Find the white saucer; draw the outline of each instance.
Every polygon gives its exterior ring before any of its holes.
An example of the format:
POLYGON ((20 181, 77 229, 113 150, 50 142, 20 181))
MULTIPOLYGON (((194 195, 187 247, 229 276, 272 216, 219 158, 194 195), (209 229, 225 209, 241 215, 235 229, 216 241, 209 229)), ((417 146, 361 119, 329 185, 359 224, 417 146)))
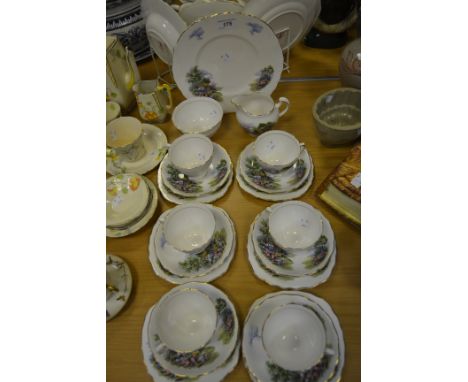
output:
MULTIPOLYGON (((263 347, 261 336, 261 327, 270 312, 277 307, 289 304, 296 304, 304 306, 314 311, 324 325, 326 333, 327 358, 320 378, 313 380, 319 382, 331 381, 336 382, 340 380, 345 358, 345 349, 343 335, 339 322, 335 314, 327 302, 309 293, 282 291, 265 295, 253 303, 245 320, 242 342, 243 360, 253 381, 269 381, 274 380, 274 376, 279 370, 284 376, 288 371, 272 365, 263 347)), ((305 380, 300 378, 303 372, 288 372, 298 380, 305 380)))
POLYGON ((106 288, 106 320, 108 321, 115 317, 123 308, 127 303, 131 293, 132 287, 132 276, 129 268, 126 262, 118 256, 107 254, 106 257, 106 283, 118 289, 118 291, 112 291, 106 288))
POLYGON ((180 291, 195 289, 199 291, 211 300, 216 309, 217 318, 215 331, 210 339, 203 347, 193 351, 184 352, 169 349, 161 340, 157 335, 158 331, 156 311, 153 309, 148 325, 148 334, 149 344, 155 359, 164 369, 169 370, 176 375, 185 376, 189 378, 194 378, 204 374, 210 373, 221 367, 228 359, 235 349, 239 335, 240 327, 235 308, 233 304, 227 295, 219 289, 210 284, 204 283, 193 282, 181 285, 172 289, 160 299, 161 300, 180 291))
POLYGON ((294 45, 303 35, 305 30, 309 24, 309 9, 302 1, 286 0, 251 0, 246 5, 244 9, 244 13, 253 15, 260 18, 269 24, 277 36, 280 43, 281 48, 285 50, 294 45), (286 33, 282 33, 285 29, 289 29, 289 41, 286 33))
POLYGON ((215 192, 220 186, 226 182, 232 169, 232 163, 228 153, 223 147, 213 142, 213 156, 212 161, 207 172, 203 177, 195 179, 191 178, 180 172, 170 163, 168 154, 164 157, 159 170, 162 174, 164 185, 174 194, 185 197, 198 197, 215 192))
POLYGON ((272 201, 283 201, 295 199, 300 197, 306 193, 312 184, 313 178, 314 178, 313 171, 311 171, 305 183, 295 190, 289 192, 283 193, 279 193, 271 194, 259 191, 250 186, 244 179, 241 174, 240 163, 238 159, 236 170, 236 178, 240 188, 249 194, 255 197, 263 200, 272 201))
POLYGON ((280 193, 284 194, 292 191, 306 181, 311 171, 313 172, 313 163, 311 157, 304 148, 296 163, 291 167, 278 173, 274 174, 262 168, 260 163, 254 153, 253 149, 255 142, 251 142, 241 153, 239 159, 241 174, 245 182, 251 187, 263 193, 277 194, 280 193))
POLYGON ((163 131, 156 126, 148 124, 142 124, 143 128, 143 142, 146 152, 145 156, 137 161, 131 162, 125 160, 120 163, 113 161, 110 157, 106 158, 106 170, 109 174, 114 175, 127 172, 139 174, 143 174, 152 170, 160 163, 167 151, 167 138, 163 131))
MULTIPOLYGON (((148 374, 153 378, 154 382, 174 382, 178 381, 183 382, 189 382, 188 380, 177 376, 169 371, 164 369, 159 363, 157 363, 151 350, 147 333, 148 333, 149 318, 154 307, 153 305, 146 314, 142 330, 142 349, 144 362, 147 369, 148 374)), ((197 378, 197 382, 218 382, 223 380, 227 375, 233 371, 239 360, 240 346, 240 341, 238 341, 234 351, 224 365, 210 373, 197 378)))
MULTIPOLYGON (((323 228, 321 241, 326 240, 326 246, 328 250, 323 252, 318 258, 315 258, 315 248, 308 250, 299 250, 288 252, 276 245, 272 237, 264 232, 268 230, 268 217, 277 205, 273 205, 264 210, 257 215, 252 224, 252 234, 251 238, 254 246, 255 252, 263 265, 264 265, 276 274, 296 277, 301 276, 313 275, 324 267, 328 262, 332 254, 335 250, 335 240, 332 228, 328 220, 320 213, 323 223, 323 228), (276 254, 275 258, 270 259, 263 253, 258 237, 262 237, 264 242, 269 250, 276 254)), ((318 247, 323 247, 319 244, 318 247)))
POLYGON ((190 202, 211 203, 223 197, 226 193, 232 183, 233 177, 234 177, 232 167, 229 172, 228 178, 225 184, 224 184, 217 190, 215 192, 196 197, 185 197, 171 192, 163 182, 161 174, 161 171, 158 171, 158 175, 157 180, 159 189, 164 198, 170 202, 177 204, 181 204, 190 202))
POLYGON ((336 246, 334 249, 327 264, 313 275, 297 276, 281 275, 274 272, 265 266, 261 261, 258 254, 255 251, 252 239, 253 225, 252 223, 248 237, 247 249, 249 262, 255 275, 260 279, 270 285, 279 287, 285 289, 298 289, 313 288, 327 281, 331 274, 336 262, 336 246))
POLYGON ((230 221, 233 235, 232 247, 230 253, 220 265, 207 273, 196 277, 184 277, 173 274, 164 268, 158 259, 156 253, 155 239, 156 237, 157 224, 154 226, 150 237, 148 249, 150 262, 156 275, 173 284, 183 284, 189 282, 210 282, 226 273, 234 256, 236 249, 236 233, 234 225, 232 221, 229 217, 226 212, 224 212, 226 216, 230 221))
POLYGON ((215 230, 215 235, 217 235, 217 244, 224 249, 216 251, 211 243, 204 251, 198 254, 189 255, 172 247, 166 240, 164 236, 163 224, 165 217, 169 214, 171 210, 164 212, 158 219, 155 226, 155 238, 154 245, 156 249, 156 254, 161 265, 169 272, 175 275, 183 277, 197 277, 211 272, 218 267, 222 265, 231 252, 232 247, 234 243, 234 231, 232 227, 232 223, 226 212, 220 208, 211 205, 207 205, 211 210, 215 218, 216 225, 215 230), (204 255, 206 261, 204 263, 201 255, 204 255))
POLYGON ((154 184, 146 177, 142 176, 151 192, 152 199, 151 202, 143 216, 141 216, 138 220, 126 227, 121 229, 115 228, 106 228, 106 236, 114 238, 127 236, 136 232, 142 228, 147 224, 154 214, 158 203, 158 193, 156 188, 154 184))
POLYGON ((198 19, 207 16, 217 13, 230 12, 234 12, 238 13, 242 12, 243 8, 240 4, 232 1, 218 0, 209 2, 203 1, 196 1, 191 3, 187 3, 181 6, 179 10, 179 14, 182 19, 189 25, 198 19))

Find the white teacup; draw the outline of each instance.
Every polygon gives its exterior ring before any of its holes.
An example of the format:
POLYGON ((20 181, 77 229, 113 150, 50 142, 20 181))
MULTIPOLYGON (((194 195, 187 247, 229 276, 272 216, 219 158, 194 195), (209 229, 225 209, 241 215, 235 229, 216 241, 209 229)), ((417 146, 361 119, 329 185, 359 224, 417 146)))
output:
POLYGON ((282 248, 289 251, 310 249, 321 236, 323 229, 323 222, 320 212, 309 204, 299 201, 288 201, 275 206, 270 213, 268 223, 269 227, 269 231, 275 243, 282 248))
POLYGON ((301 305, 295 304, 288 304, 274 309, 267 318, 264 324, 262 332, 262 339, 265 350, 271 359, 278 365, 286 370, 295 371, 301 371, 309 369, 318 363, 323 356, 326 348, 326 335, 324 326, 316 314, 311 310, 301 305))
POLYGON ((162 342, 167 345, 169 349, 184 352, 189 352, 203 347, 211 338, 215 331, 217 322, 217 313, 214 304, 207 295, 195 289, 189 289, 180 291, 167 295, 161 300, 153 311, 150 324, 158 334, 162 342))
POLYGON ((168 156, 170 161, 176 169, 187 176, 197 178, 203 176, 207 171, 211 163, 214 149, 213 144, 209 138, 201 134, 187 134, 179 137, 170 144, 168 156))
POLYGON ((206 205, 199 203, 187 203, 174 208, 167 216, 163 226, 165 237, 168 243, 175 248, 188 254, 198 253, 204 250, 210 242, 214 234, 216 224, 214 216, 210 209, 206 205))
POLYGON ((272 172, 278 172, 293 165, 298 159, 304 147, 292 134, 279 130, 272 130, 264 133, 257 137, 253 150, 263 168, 272 172))
POLYGON ((107 155, 111 157, 115 160, 121 159, 119 160, 135 161, 143 157, 146 152, 143 142, 143 130, 142 123, 137 119, 133 117, 120 117, 107 124, 106 129, 106 133, 107 155))

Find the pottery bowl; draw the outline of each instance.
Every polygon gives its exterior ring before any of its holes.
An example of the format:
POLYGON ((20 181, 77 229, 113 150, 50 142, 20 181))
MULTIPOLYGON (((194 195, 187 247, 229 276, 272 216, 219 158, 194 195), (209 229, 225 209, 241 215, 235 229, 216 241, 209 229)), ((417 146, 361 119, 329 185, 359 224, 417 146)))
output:
POLYGON ((179 172, 194 177, 199 177, 205 174, 210 166, 214 148, 210 139, 201 134, 185 134, 173 141, 169 148, 169 160, 179 172))
POLYGON ((182 352, 189 352, 203 347, 211 338, 215 331, 217 323, 217 313, 214 305, 208 296, 201 292, 195 289, 185 289, 165 296, 158 304, 153 311, 153 325, 161 340, 169 349, 182 352))
POLYGON ((119 117, 121 113, 121 109, 119 104, 117 102, 109 101, 110 102, 106 102, 106 124, 119 117))
POLYGON ((119 226, 124 225, 135 219, 141 215, 147 206, 149 199, 149 192, 147 184, 142 177, 136 174, 122 174, 110 177, 106 181, 106 226, 119 226))
POLYGON ((169 213, 164 222, 163 228, 165 237, 168 243, 175 248, 188 254, 198 253, 204 250, 210 242, 214 234, 216 224, 214 216, 210 209, 206 205, 199 203, 188 203, 176 207, 169 213))
POLYGON ((288 304, 274 309, 267 318, 264 324, 262 332, 262 339, 265 350, 272 361, 284 369, 292 371, 301 371, 309 369, 319 362, 324 353, 326 344, 326 335, 324 327, 321 321, 313 311, 301 305, 293 304, 288 304))
POLYGON ((274 207, 270 213, 268 222, 270 234, 277 245, 289 251, 311 249, 316 241, 320 238, 323 228, 323 224, 321 215, 318 210, 306 203, 298 201, 291 201, 282 203, 274 207))
POLYGON ((292 134, 279 130, 272 130, 264 133, 257 137, 253 149, 262 167, 270 171, 275 172, 281 171, 283 169, 292 166, 299 156, 303 147, 292 134))
POLYGON ((318 98, 313 107, 313 115, 317 131, 322 144, 331 146, 351 143, 360 137, 361 131, 361 94, 360 90, 349 88, 339 88, 327 92, 323 94, 318 98))
POLYGON ((223 110, 219 102, 209 97, 192 97, 180 103, 174 110, 172 116, 172 122, 180 132, 184 134, 195 133, 202 134, 206 136, 211 137, 220 127, 223 115, 223 110))

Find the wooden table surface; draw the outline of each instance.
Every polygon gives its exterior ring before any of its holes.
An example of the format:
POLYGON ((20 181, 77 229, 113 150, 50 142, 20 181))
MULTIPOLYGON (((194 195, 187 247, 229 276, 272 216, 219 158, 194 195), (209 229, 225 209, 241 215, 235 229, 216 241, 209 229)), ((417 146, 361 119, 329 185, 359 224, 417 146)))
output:
MULTIPOLYGON (((311 189, 300 199, 320 209, 330 222, 336 235, 337 249, 337 262, 331 276, 327 282, 315 288, 305 290, 325 299, 332 306, 340 321, 344 334, 346 349, 346 359, 341 381, 360 382, 360 231, 343 220, 326 206, 315 196, 314 192, 327 175, 347 156, 351 146, 336 148, 328 148, 321 145, 316 134, 312 117, 312 104, 323 92, 340 86, 339 80, 324 81, 284 82, 279 84, 273 95, 276 100, 280 95, 289 98, 291 105, 289 111, 278 123, 275 128, 290 132, 305 144, 313 158, 315 169, 315 176, 311 189)), ((107 251, 128 261, 133 277, 133 291, 129 303, 118 316, 107 323, 107 382, 151 382, 152 378, 148 375, 143 361, 141 349, 141 331, 145 315, 149 308, 174 286, 154 274, 148 258, 148 242, 152 228, 160 214, 175 205, 166 201, 160 195, 157 211, 150 221, 141 231, 126 237, 107 240, 107 251)), ((237 233, 237 249, 233 260, 226 274, 211 283, 223 290, 235 304, 241 325, 252 303, 265 294, 281 290, 256 278, 248 262, 246 244, 250 225, 257 214, 273 203, 257 199, 242 191, 235 180, 226 195, 213 204, 226 210, 234 222, 237 233)), ((341 49, 329 50, 308 49, 299 45, 291 53, 291 71, 282 78, 326 76, 336 76, 341 49)), ((243 148, 254 140, 238 125, 234 114, 225 114, 221 127, 212 139, 227 150, 234 165, 243 148)), ((236 368, 225 380, 235 382, 250 381, 248 374, 241 359, 236 368)), ((155 78, 155 64, 150 61, 140 65, 140 72, 143 79, 155 78)), ((158 125, 166 134, 170 142, 180 135, 170 121, 158 125)), ((183 101, 183 97, 177 89, 173 94, 175 104, 183 101)), ((157 172, 154 170, 145 175, 155 182, 157 172)), ((131 115, 138 115, 135 109, 131 115)))

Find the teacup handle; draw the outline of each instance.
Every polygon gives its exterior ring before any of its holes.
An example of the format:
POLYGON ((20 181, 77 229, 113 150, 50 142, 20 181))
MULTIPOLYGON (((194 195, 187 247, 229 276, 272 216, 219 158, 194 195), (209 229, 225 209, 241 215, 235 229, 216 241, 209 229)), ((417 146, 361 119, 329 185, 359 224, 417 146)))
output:
POLYGON ((173 104, 170 86, 168 84, 165 84, 157 86, 157 91, 165 92, 167 96, 168 101, 168 105, 166 105, 166 109, 168 109, 172 108, 173 104))
POLYGON ((275 105, 275 107, 279 110, 282 104, 283 105, 284 103, 285 107, 282 111, 279 112, 279 117, 281 117, 288 111, 290 103, 288 99, 285 97, 280 97, 278 101, 275 105))

